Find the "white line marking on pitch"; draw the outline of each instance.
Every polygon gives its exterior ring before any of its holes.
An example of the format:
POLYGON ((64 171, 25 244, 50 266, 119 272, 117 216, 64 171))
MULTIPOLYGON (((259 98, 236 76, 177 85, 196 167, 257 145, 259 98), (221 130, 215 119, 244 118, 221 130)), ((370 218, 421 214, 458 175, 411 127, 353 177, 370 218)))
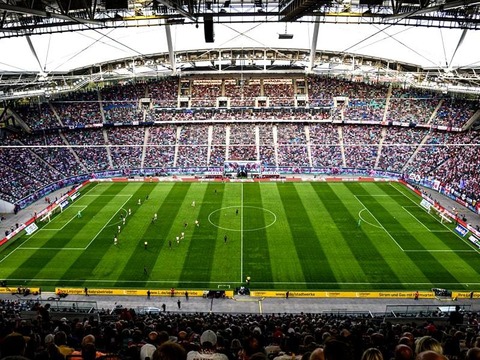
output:
POLYGON ((400 245, 395 239, 380 222, 373 214, 363 203, 357 196, 358 195, 354 195, 354 196, 357 200, 371 215, 377 222, 386 233, 395 243, 403 252, 404 250, 400 245))
POLYGON ((84 251, 86 249, 84 248, 47 248, 41 247, 43 248, 27 247, 22 247, 21 250, 73 250, 77 251, 80 250, 84 251))
POLYGON ((363 209, 361 209, 358 214, 359 218, 364 222, 369 225, 377 228, 381 229, 383 228, 379 225, 371 223, 363 218, 361 214, 362 214, 363 211, 367 211, 367 212, 369 211, 365 208, 363 209))
MULTIPOLYGON (((77 216, 79 215, 75 214, 60 228, 50 228, 46 229, 42 228, 38 230, 41 231, 50 231, 54 230, 59 231, 63 230, 73 219, 77 218, 77 216)), ((76 206, 78 207, 82 207, 82 209, 81 211, 85 210, 88 206, 76 206)))
POLYGON ((241 261, 240 277, 242 278, 240 280, 242 283, 243 279, 243 274, 244 248, 244 237, 243 224, 243 220, 244 206, 243 208, 244 202, 244 192, 243 181, 241 184, 241 202, 240 206, 241 216, 240 220, 241 222, 240 228, 241 242, 241 257, 240 261, 241 261))
MULTIPOLYGON (((83 248, 48 248, 42 247, 38 248, 30 247, 22 247, 21 245, 15 249, 13 251, 0 261, 0 263, 7 257, 13 253, 15 251, 19 249, 24 250, 58 250, 58 251, 62 250, 73 251, 82 250, 86 250, 98 236, 107 226, 118 213, 119 211, 124 210, 123 207, 130 199, 133 195, 130 195, 129 198, 122 205, 105 224, 86 246, 83 248)), ((69 222, 74 218, 77 216, 75 215, 69 222)), ((56 229, 47 229, 50 230, 58 230, 56 229)), ((64 228, 62 226, 62 228, 60 230, 64 228)))
POLYGON ((90 194, 92 195, 89 194, 81 196, 82 197, 100 197, 104 196, 113 197, 130 197, 133 195, 121 194, 102 194, 98 195, 90 194))
MULTIPOLYGON (((427 212, 430 216, 438 222, 445 228, 450 232, 460 239, 461 241, 476 252, 479 253, 480 249, 475 248, 472 244, 455 232, 450 229, 449 227, 444 224, 433 215, 427 212)), ((392 187, 404 197, 411 201, 417 207, 423 209, 422 207, 406 194, 400 191, 397 187, 392 184, 391 185, 392 187)), ((457 252, 459 250, 453 250, 453 252, 457 252)))
MULTIPOLYGON (((256 281, 255 284, 268 285, 276 284, 285 285, 338 285, 336 284, 345 285, 360 285, 362 286, 375 284, 376 285, 416 285, 414 286, 425 285, 432 286, 435 284, 428 282, 268 282, 256 281)), ((81 282, 98 283, 173 283, 178 283, 178 280, 116 280, 110 279, 106 280, 96 279, 86 279, 81 282)), ((12 281, 25 281, 48 282, 57 282, 61 281, 62 283, 77 282, 80 280, 70 279, 42 279, 8 278, 12 281)), ((182 281, 183 283, 194 284, 217 283, 225 284, 225 281, 182 281)), ((480 286, 480 282, 464 282, 462 283, 476 286, 480 286)), ((460 283, 438 283, 436 285, 457 285, 460 283)), ((240 284, 245 282, 230 282, 230 284, 240 284)), ((318 290, 323 292, 326 290, 318 290)))
POLYGON ((426 249, 424 250, 403 250, 406 252, 427 252, 446 253, 452 253, 467 252, 465 253, 472 252, 477 252, 474 250, 449 250, 445 249, 435 250, 434 249, 430 250, 431 249, 426 249))
POLYGON ((112 220, 119 212, 119 211, 124 210, 123 208, 128 201, 134 196, 132 195, 129 196, 129 197, 121 206, 112 216, 108 221, 97 233, 87 245, 85 248, 85 251, 98 236, 107 226, 112 220))

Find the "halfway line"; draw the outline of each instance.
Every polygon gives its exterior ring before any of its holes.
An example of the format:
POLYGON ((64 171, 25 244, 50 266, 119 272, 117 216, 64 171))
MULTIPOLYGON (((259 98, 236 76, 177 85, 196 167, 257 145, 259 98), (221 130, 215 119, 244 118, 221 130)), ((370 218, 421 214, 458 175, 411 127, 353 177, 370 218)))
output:
POLYGON ((244 255, 243 246, 244 235, 243 226, 243 213, 244 211, 243 206, 244 198, 243 200, 244 195, 243 182, 241 184, 241 205, 240 203, 241 219, 240 231, 241 239, 241 269, 240 274, 241 272, 241 277, 240 282, 243 282, 243 259, 244 255))

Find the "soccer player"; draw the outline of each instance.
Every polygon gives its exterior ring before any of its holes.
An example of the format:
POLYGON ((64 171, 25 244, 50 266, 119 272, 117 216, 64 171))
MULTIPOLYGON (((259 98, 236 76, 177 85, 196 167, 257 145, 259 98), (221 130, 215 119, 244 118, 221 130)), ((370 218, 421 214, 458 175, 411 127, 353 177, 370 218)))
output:
POLYGON ((239 211, 240 210, 236 209, 236 215, 238 215, 239 211))
POLYGON ((180 239, 177 235, 176 240, 177 244, 179 244, 180 240, 180 239))
POLYGON ((126 223, 126 218, 124 217, 123 216, 122 221, 123 225, 127 224, 126 223))
POLYGON ((117 228, 118 229, 118 233, 120 233, 121 229, 121 227, 119 224, 117 228))
POLYGON ((114 245, 117 246, 118 241, 117 237, 114 237, 114 245))
POLYGON ((77 216, 77 218, 81 218, 82 216, 81 211, 78 211, 77 216))
POLYGON ((184 232, 182 232, 181 235, 180 239, 183 240, 184 238, 184 232))
POLYGON ((195 207, 196 204, 195 201, 192 201, 192 202, 191 206, 194 207, 195 207))
POLYGON ((141 199, 139 197, 138 201, 138 205, 141 205, 141 199))
POLYGON ((170 239, 169 241, 168 245, 169 243, 169 247, 171 250, 172 246, 172 243, 170 239))
POLYGON ((148 244, 148 243, 146 240, 144 243, 144 249, 147 250, 148 244))
POLYGON ((224 240, 225 245, 227 243, 227 239, 228 239, 226 234, 225 233, 224 240))
POLYGON ((155 213, 154 216, 154 221, 157 221, 157 213, 155 213))
POLYGON ((195 223, 198 228, 199 226, 199 221, 197 220, 195 220, 195 223))
POLYGON ((128 212, 129 217, 131 214, 131 210, 129 207, 128 212))

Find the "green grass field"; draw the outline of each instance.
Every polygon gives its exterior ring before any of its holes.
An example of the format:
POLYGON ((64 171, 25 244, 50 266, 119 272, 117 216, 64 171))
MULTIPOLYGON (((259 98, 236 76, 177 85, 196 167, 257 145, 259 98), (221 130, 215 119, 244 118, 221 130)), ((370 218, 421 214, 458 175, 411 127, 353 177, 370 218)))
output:
POLYGON ((446 226, 420 206, 420 198, 398 183, 166 183, 98 183, 89 185, 73 203, 32 235, 19 237, 0 249, 0 278, 8 279, 9 283, 50 289, 54 287, 125 288, 177 288, 202 289, 240 286, 249 275, 252 289, 273 289, 422 290, 438 287, 462 290, 479 288, 480 258, 478 250, 451 230, 452 225, 446 226), (120 217, 131 211, 124 226, 120 217), (151 221, 156 212, 159 219, 155 222, 151 221), (175 238, 184 234, 178 245, 175 238), (117 235, 118 245, 113 244, 117 235), (117 234, 118 224, 122 230, 117 234))

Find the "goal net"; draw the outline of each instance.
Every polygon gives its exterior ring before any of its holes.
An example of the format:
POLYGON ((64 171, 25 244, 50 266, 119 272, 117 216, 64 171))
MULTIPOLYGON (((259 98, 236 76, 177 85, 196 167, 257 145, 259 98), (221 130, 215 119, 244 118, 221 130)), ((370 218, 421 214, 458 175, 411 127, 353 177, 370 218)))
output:
POLYGON ((429 213, 435 216, 442 224, 446 223, 450 223, 454 222, 452 220, 446 212, 442 209, 440 209, 434 206, 431 206, 429 213))
POLYGON ((39 218, 40 222, 45 222, 47 223, 51 221, 53 217, 62 212, 69 204, 68 200, 65 200, 58 204, 53 204, 51 208, 41 217, 39 218))

